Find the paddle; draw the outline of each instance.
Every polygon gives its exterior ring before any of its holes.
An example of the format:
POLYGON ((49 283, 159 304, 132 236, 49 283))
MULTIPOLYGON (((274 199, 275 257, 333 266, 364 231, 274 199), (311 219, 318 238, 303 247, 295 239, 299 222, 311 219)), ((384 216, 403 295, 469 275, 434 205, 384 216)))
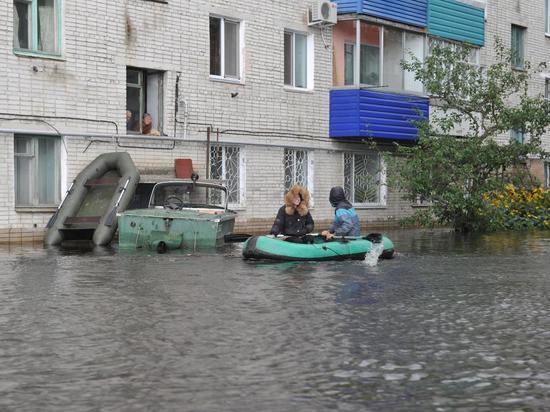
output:
POLYGON ((61 208, 65 202, 65 201, 71 192, 72 189, 75 183, 74 179, 73 181, 65 194, 65 196, 59 205, 56 211, 52 217, 51 217, 46 226, 46 228, 48 228, 52 227, 56 220, 58 215, 61 208))
POLYGON ((107 226, 112 226, 116 219, 117 210, 123 195, 127 189, 128 185, 130 181, 131 177, 128 177, 127 181, 123 187, 115 205, 110 213, 105 220, 104 224, 107 226))

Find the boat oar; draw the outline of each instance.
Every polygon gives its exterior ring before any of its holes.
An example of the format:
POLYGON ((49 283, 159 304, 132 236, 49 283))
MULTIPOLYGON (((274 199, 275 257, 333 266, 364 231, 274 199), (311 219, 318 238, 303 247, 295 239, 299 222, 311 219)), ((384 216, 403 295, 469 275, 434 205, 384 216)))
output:
POLYGON ((224 242, 229 243, 237 243, 244 242, 254 235, 246 234, 241 234, 237 233, 235 234, 228 234, 224 235, 224 242))
POLYGON ((112 226, 113 224, 116 220, 116 218, 118 207, 122 198, 122 197, 127 189, 129 183, 131 178, 129 177, 126 182, 122 189, 120 194, 112 210, 105 220, 104 224, 107 226, 112 226))
POLYGON ((49 220, 46 226, 46 228, 48 228, 52 227, 56 220, 60 210, 68 196, 71 192, 73 185, 74 187, 75 182, 74 179, 67 191, 63 199, 57 208, 56 212, 54 214, 49 220))

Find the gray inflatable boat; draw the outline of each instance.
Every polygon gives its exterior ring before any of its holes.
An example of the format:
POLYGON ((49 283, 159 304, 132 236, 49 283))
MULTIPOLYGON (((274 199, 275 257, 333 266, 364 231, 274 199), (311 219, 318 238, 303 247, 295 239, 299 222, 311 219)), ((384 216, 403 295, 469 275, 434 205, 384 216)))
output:
POLYGON ((139 173, 128 153, 122 152, 120 153, 106 153, 99 156, 84 169, 78 175, 70 186, 64 199, 46 226, 48 230, 44 241, 46 245, 60 245, 63 241, 80 240, 90 240, 96 245, 106 245, 110 243, 117 229, 117 213, 125 210, 128 206, 132 199, 140 178, 139 173))

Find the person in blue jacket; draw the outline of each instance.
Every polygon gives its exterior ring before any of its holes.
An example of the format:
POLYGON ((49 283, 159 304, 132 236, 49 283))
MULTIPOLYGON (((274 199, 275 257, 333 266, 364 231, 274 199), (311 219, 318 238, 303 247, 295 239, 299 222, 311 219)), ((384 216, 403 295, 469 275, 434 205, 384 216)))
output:
POLYGON ((329 229, 322 232, 321 235, 323 236, 328 240, 336 236, 360 236, 360 222, 357 214, 351 203, 346 198, 344 190, 342 187, 337 186, 332 188, 330 192, 329 199, 330 203, 335 209, 335 217, 333 222, 329 229))

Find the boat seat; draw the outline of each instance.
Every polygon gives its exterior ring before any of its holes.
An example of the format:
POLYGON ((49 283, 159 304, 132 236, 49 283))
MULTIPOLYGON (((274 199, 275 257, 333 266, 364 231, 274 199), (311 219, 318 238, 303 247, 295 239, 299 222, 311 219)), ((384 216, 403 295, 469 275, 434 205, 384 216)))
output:
POLYGON ((84 185, 86 187, 108 186, 117 186, 119 182, 120 178, 101 178, 97 179, 88 179, 84 185))
POLYGON ((69 217, 65 218, 64 223, 64 225, 83 224, 99 224, 101 217, 102 216, 72 216, 74 217, 69 217))

